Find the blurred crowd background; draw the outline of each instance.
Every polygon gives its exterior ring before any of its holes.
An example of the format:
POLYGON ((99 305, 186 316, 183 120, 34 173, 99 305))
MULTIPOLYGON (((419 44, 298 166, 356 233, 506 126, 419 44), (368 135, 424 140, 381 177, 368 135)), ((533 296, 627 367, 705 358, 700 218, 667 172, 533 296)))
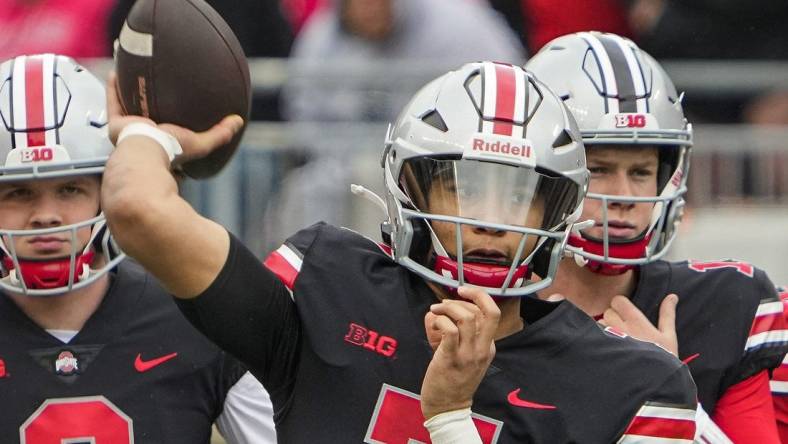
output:
MULTIPOLYGON (((483 59, 520 64, 555 36, 583 30, 610 31, 629 37, 662 62, 684 96, 685 109, 696 130, 688 199, 691 206, 672 256, 705 259, 735 258, 750 261, 767 270, 777 283, 788 283, 784 252, 788 250, 788 153, 788 3, 784 0, 563 0, 207 0, 234 29, 250 60, 254 94, 252 119, 238 155, 221 175, 207 182, 187 182, 182 191, 201 212, 222 222, 263 256, 296 229, 321 219, 357 229, 375 238, 383 213, 368 201, 350 194, 349 183, 359 183, 380 191, 379 159, 386 127, 406 101, 427 80, 467 61, 483 59)), ((111 67, 112 45, 133 0, 0 0, 0 60, 24 53, 54 52, 73 56, 104 76, 111 67)))

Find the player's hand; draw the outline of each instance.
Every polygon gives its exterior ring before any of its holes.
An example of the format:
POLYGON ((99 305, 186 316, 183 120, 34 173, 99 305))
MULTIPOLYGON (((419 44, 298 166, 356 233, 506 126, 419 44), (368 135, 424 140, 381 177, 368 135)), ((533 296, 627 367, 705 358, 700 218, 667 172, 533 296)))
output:
POLYGON ((612 299, 610 308, 606 310, 600 323, 618 329, 631 336, 638 339, 655 343, 678 357, 678 344, 675 326, 676 306, 678 302, 678 296, 674 294, 669 294, 663 300, 660 306, 660 311, 658 323, 658 327, 654 326, 648 319, 629 299, 623 296, 616 296, 612 299))
POLYGON ((107 109, 109 120, 109 133, 110 139, 114 145, 122 129, 134 122, 144 122, 156 126, 160 129, 169 133, 177 139, 184 153, 178 156, 177 161, 182 162, 203 157, 229 142, 236 133, 242 129, 244 122, 239 115, 231 115, 226 117, 216 125, 204 132, 195 132, 183 127, 167 123, 157 124, 150 119, 141 116, 125 115, 121 106, 117 86, 117 78, 114 72, 110 72, 107 84, 107 109))
POLYGON ((435 352, 426 372, 421 391, 421 407, 426 420, 440 413, 470 407, 475 393, 495 354, 494 339, 500 317, 500 309, 490 296, 479 288, 461 287, 458 291, 465 300, 445 300, 432 306, 430 311, 425 316, 425 327, 428 339, 435 352))

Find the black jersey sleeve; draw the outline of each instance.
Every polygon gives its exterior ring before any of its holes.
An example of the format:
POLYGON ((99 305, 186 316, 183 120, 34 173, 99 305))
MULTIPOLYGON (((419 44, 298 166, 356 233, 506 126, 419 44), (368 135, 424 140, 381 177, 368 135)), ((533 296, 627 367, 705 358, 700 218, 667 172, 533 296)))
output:
POLYGON ((299 317, 289 291, 276 275, 267 269, 236 237, 232 235, 227 259, 223 268, 215 280, 205 292, 194 299, 186 300, 176 299, 176 303, 187 318, 203 333, 220 347, 240 359, 263 384, 274 399, 281 396, 287 397, 292 385, 298 363, 301 329, 299 317))
POLYGON ((723 383, 724 388, 732 386, 764 370, 772 370, 780 365, 788 349, 788 331, 783 311, 783 304, 780 300, 776 289, 766 274, 761 270, 755 268, 753 278, 749 280, 749 296, 746 307, 742 307, 741 312, 745 313, 743 331, 747 332, 747 336, 742 347, 742 356, 738 363, 726 373, 723 383))
POLYGON ((696 427, 695 416, 697 405, 696 388, 689 371, 687 367, 683 365, 674 370, 661 384, 654 384, 654 390, 632 418, 620 437, 620 442, 635 442, 646 437, 655 442, 662 440, 675 440, 683 442, 691 442, 694 438, 696 427))

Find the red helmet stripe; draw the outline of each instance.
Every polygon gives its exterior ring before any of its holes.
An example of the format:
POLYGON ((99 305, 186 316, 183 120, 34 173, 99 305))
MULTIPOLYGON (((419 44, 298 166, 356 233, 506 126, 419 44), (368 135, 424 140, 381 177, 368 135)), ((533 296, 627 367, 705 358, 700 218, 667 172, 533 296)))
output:
POLYGON ((495 64, 496 87, 496 98, 495 121, 493 128, 493 133, 508 136, 512 135, 512 123, 514 119, 514 113, 516 90, 516 74, 513 67, 499 64, 495 64))
POLYGON ((43 75, 43 66, 44 62, 43 58, 37 57, 28 57, 25 64, 26 114, 26 124, 27 128, 36 129, 43 129, 40 131, 29 131, 27 134, 27 143, 29 147, 46 145, 45 126, 44 108, 43 75))

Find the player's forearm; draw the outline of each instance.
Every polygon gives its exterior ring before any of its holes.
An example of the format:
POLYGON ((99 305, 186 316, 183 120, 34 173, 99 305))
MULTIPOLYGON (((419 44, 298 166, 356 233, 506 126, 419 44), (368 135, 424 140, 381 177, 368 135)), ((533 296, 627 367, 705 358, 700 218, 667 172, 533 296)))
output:
POLYGON ((170 172, 168 157, 155 140, 145 137, 129 137, 118 144, 107 164, 102 185, 102 206, 111 232, 122 249, 156 276, 170 292, 179 297, 194 297, 208 287, 223 266, 229 246, 229 236, 224 228, 196 213, 187 202, 179 196, 176 183, 170 172))
MULTIPOLYGON (((133 256, 141 254, 155 245, 155 240, 151 238, 151 231, 164 222, 162 208, 172 207, 173 201, 181 199, 177 193, 177 185, 169 170, 169 162, 165 153, 155 141, 146 137, 136 136, 122 141, 115 150, 107 163, 102 183, 102 208, 117 242, 125 251, 133 256)), ((177 223, 174 217, 168 219, 168 223, 177 223)))

